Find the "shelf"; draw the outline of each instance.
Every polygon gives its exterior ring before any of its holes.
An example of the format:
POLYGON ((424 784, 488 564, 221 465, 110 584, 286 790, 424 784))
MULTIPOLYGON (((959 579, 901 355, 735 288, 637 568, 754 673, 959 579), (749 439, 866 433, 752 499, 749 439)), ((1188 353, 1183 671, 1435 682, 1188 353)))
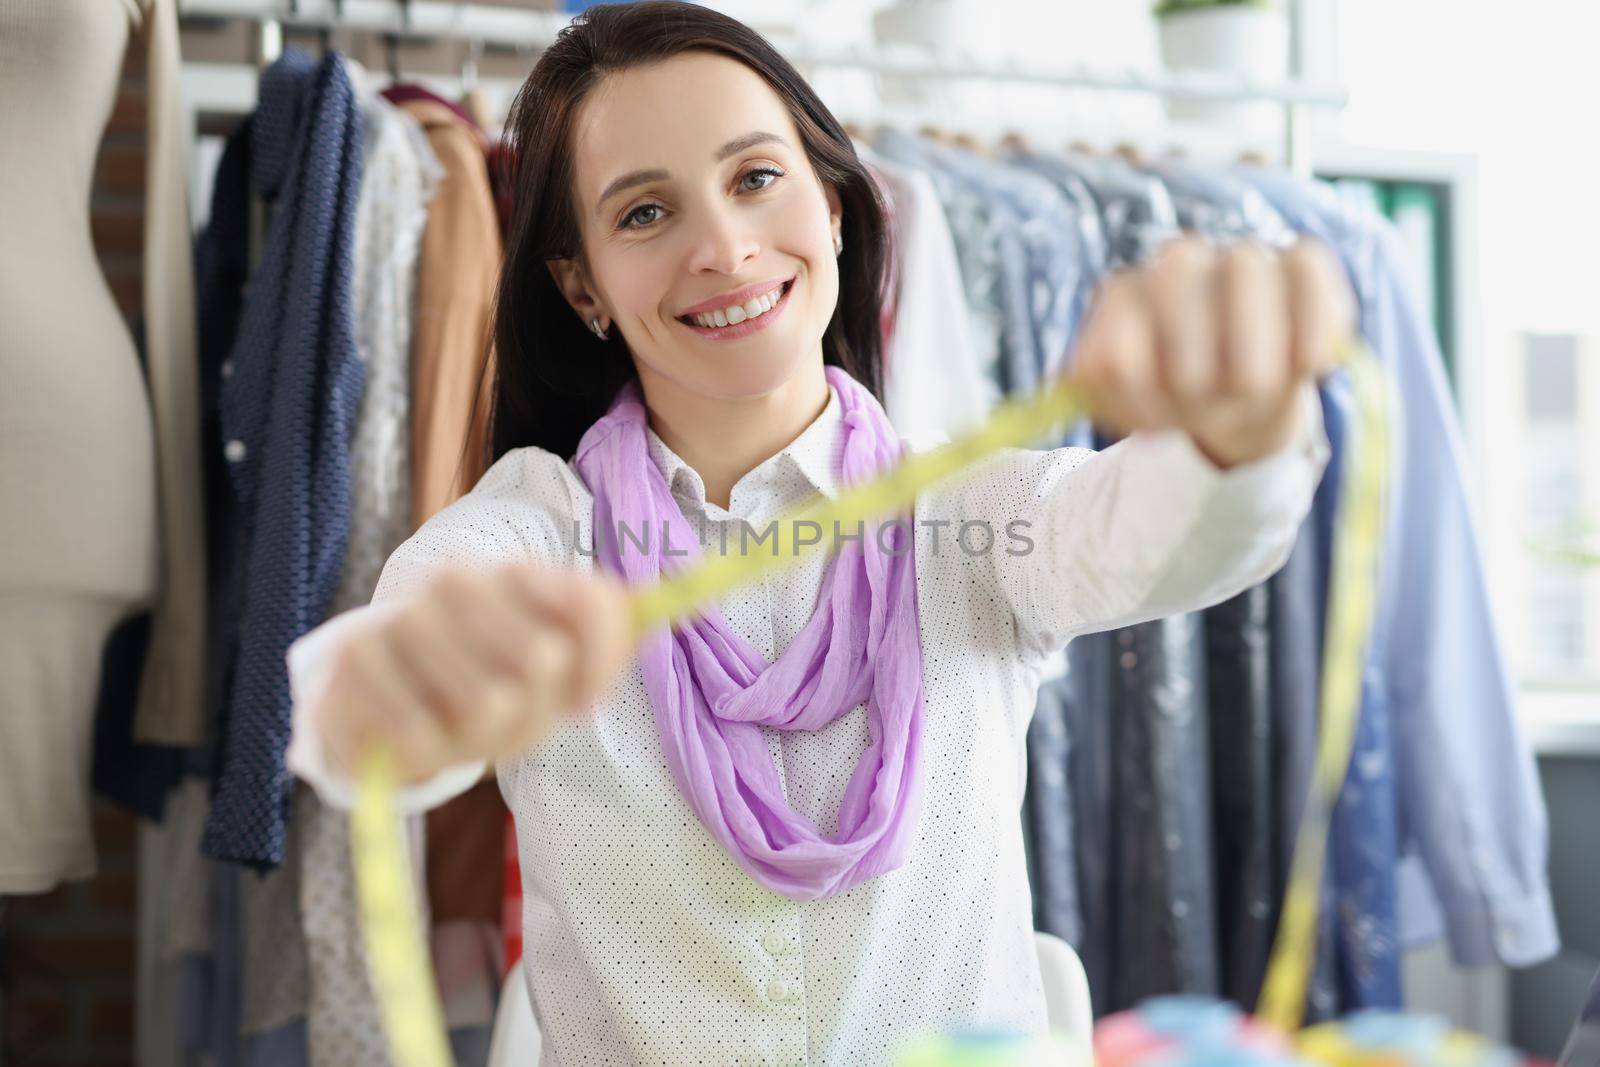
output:
MULTIPOLYGON (((912 46, 826 46, 777 35, 771 41, 792 62, 801 66, 859 70, 902 77, 960 78, 1142 93, 1166 98, 1217 101, 1259 101, 1318 108, 1341 108, 1348 100, 1343 89, 1294 81, 1267 84, 1221 73, 1100 70, 1085 66, 1049 67, 1003 57, 987 57, 965 52, 934 52, 912 46)), ((437 0, 296 0, 178 0, 181 17, 276 20, 287 28, 338 28, 397 34, 406 37, 472 39, 488 45, 524 50, 547 47, 572 17, 562 12, 529 11, 437 0)))

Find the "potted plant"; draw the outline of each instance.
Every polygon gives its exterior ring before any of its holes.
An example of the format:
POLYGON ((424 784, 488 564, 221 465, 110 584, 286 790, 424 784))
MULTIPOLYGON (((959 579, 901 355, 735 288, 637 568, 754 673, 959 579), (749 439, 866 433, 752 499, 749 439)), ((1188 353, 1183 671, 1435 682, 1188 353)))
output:
POLYGON ((1154 11, 1159 23, 1163 60, 1168 69, 1200 69, 1229 72, 1269 80, 1283 79, 1287 73, 1288 25, 1284 10, 1277 0, 1160 0, 1154 11))
MULTIPOLYGON (((1169 70, 1200 70, 1235 74, 1268 83, 1283 81, 1288 75, 1289 29, 1287 16, 1279 0, 1160 0, 1154 10, 1158 22, 1162 60, 1169 70)), ((1245 119, 1246 108, 1191 100, 1170 100, 1169 113, 1175 118, 1245 119)))

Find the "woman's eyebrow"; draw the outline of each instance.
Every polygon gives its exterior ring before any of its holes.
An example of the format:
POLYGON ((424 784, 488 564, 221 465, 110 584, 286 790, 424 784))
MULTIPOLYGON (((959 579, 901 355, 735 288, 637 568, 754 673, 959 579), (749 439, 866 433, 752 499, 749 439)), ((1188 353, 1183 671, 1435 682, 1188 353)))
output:
MULTIPOLYGON (((671 176, 665 169, 653 168, 630 172, 612 181, 604 190, 596 202, 597 212, 614 196, 632 187, 654 181, 665 180, 671 176)), ((760 144, 772 142, 786 144, 783 138, 776 134, 764 131, 753 131, 733 139, 716 151, 713 161, 720 162, 732 155, 760 144)))

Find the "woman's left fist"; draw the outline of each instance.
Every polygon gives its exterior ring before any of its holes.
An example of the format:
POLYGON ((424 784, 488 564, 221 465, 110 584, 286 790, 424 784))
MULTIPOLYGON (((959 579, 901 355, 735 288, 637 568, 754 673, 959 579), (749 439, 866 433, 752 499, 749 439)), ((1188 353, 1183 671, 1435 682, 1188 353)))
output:
POLYGON ((1354 329, 1355 301, 1341 266, 1324 244, 1304 239, 1282 253, 1249 241, 1219 246, 1189 235, 1167 243, 1148 266, 1114 271, 1100 285, 1071 363, 1073 375, 1088 396, 1097 423, 1117 432, 1173 427, 1184 429, 1213 463, 1224 468, 1265 456, 1287 445, 1299 425, 1298 387, 1331 371, 1341 346, 1354 329))

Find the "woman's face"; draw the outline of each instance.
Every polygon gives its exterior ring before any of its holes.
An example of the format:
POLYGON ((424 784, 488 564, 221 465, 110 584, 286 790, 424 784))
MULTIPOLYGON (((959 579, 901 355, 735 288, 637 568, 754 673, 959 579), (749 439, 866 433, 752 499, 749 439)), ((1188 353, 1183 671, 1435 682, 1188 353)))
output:
POLYGON ((664 378, 692 393, 730 400, 769 393, 821 356, 821 339, 838 303, 838 273, 833 241, 840 222, 839 197, 817 179, 784 102, 760 77, 739 61, 695 51, 605 77, 580 108, 574 131, 576 202, 588 270, 571 261, 552 261, 551 270, 578 313, 622 333, 643 378, 664 378), (736 325, 721 328, 691 325, 689 311, 698 307, 755 309, 749 301, 767 292, 780 292, 776 307, 736 325))

